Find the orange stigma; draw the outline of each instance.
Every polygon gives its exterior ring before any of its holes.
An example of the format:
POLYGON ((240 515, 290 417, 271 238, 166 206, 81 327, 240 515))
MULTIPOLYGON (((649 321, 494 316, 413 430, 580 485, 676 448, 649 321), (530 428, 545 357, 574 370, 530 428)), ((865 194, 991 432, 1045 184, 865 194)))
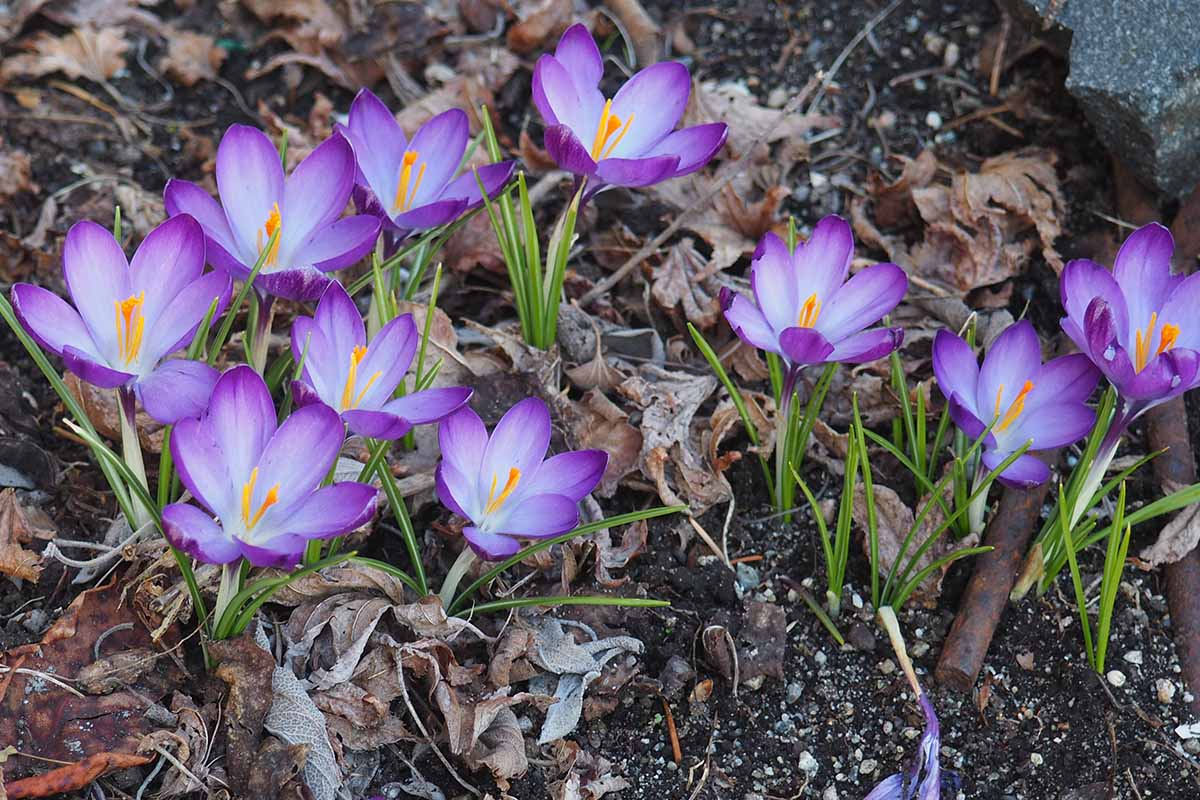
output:
POLYGON ((1019 417, 1023 411, 1027 395, 1034 387, 1033 382, 1026 380, 1022 388, 1009 406, 1004 416, 1000 418, 1000 411, 1004 390, 1003 383, 997 390, 994 415, 1000 420, 994 429, 998 432, 1002 432, 1012 425, 1019 417))
POLYGON ((821 302, 814 292, 807 299, 802 306, 799 315, 797 323, 797 327, 806 328, 813 328, 818 320, 821 308, 821 302))
POLYGON ((251 504, 258 475, 258 466, 252 470, 249 480, 242 487, 242 518, 247 530, 252 530, 269 508, 278 502, 279 483, 272 486, 255 512, 251 513, 251 504))
POLYGON ((131 296, 123 301, 114 301, 115 319, 119 356, 125 364, 129 364, 139 355, 144 333, 145 319, 143 312, 144 291, 135 296, 131 296))
POLYGON ((520 470, 513 466, 509 471, 507 481, 499 495, 496 495, 497 482, 497 475, 493 475, 487 503, 484 510, 484 514, 490 514, 499 509, 516 488, 521 476, 520 470))
POLYGON ((397 189, 392 209, 393 213, 406 211, 410 209, 414 201, 424 176, 426 164, 421 162, 413 183, 413 168, 419 158, 419 153, 415 151, 406 151, 403 158, 397 189))
POLYGON ((594 162, 610 156, 629 130, 634 119, 634 114, 630 113, 623 124, 619 117, 611 113, 612 100, 608 99, 605 103, 597 128, 590 154, 594 162), (609 145, 609 140, 615 132, 617 136, 609 145))
POLYGON ((359 344, 351 351, 348 375, 343 390, 340 410, 345 411, 357 407, 373 384, 381 375, 383 371, 377 371, 373 373, 362 390, 355 394, 357 386, 357 372, 358 366, 368 352, 368 348, 359 344))
MULTIPOLYGON (((281 214, 278 203, 274 203, 271 211, 262 229, 257 232, 256 237, 257 250, 260 255, 273 235, 282 227, 281 214)), ((269 252, 264 263, 264 267, 274 264, 277 260, 282 233, 280 230, 280 235, 276 239, 269 252)))
POLYGON ((1141 372, 1148 364, 1152 358, 1164 352, 1170 351, 1174 347, 1180 331, 1178 326, 1168 323, 1163 324, 1159 337, 1159 346, 1151 353, 1156 332, 1158 317, 1157 312, 1152 312, 1147 326, 1144 330, 1140 329, 1135 332, 1135 372, 1141 372))

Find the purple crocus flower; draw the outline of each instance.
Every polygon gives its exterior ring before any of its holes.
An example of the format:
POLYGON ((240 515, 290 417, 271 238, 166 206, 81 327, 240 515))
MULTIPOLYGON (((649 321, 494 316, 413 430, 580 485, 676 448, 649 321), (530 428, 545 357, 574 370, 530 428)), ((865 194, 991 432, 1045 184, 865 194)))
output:
POLYGON ((480 417, 467 406, 447 418, 439 425, 439 441, 443 458, 436 471, 436 490, 443 505, 471 522, 463 531, 472 550, 484 560, 500 560, 515 554, 521 547, 516 537, 537 539, 556 535, 572 529, 579 521, 578 503, 598 484, 608 463, 607 452, 596 450, 573 451, 545 458, 551 435, 551 419, 546 405, 538 398, 528 398, 515 405, 500 419, 490 437, 480 417))
POLYGON ((364 87, 352 102, 347 123, 335 127, 352 145, 358 167, 355 192, 356 206, 380 218, 386 229, 401 235, 437 227, 453 220, 469 209, 481 205, 480 180, 491 197, 502 188, 515 170, 515 162, 510 161, 479 167, 479 182, 473 170, 454 178, 469 143, 469 124, 467 114, 460 109, 451 109, 435 116, 420 127, 410 142, 393 115, 379 98, 364 87))
POLYGON ((1131 233, 1119 250, 1112 272, 1087 259, 1073 260, 1065 266, 1060 283, 1061 298, 1066 314, 1061 323, 1064 331, 1093 362, 1116 389, 1123 402, 1113 426, 1120 433, 1142 412, 1200 384, 1200 324, 1187 323, 1200 307, 1200 275, 1172 275, 1170 265, 1174 247, 1171 233, 1163 226, 1153 222, 1131 233))
POLYGON ((587 27, 576 23, 564 33, 553 55, 542 55, 535 67, 532 86, 533 100, 547 126, 543 144, 560 168, 604 185, 645 186, 693 172, 705 165, 724 143, 728 131, 725 123, 713 123, 675 130, 689 100, 691 80, 686 67, 677 62, 660 62, 638 72, 609 100, 598 88, 603 74, 603 59, 587 27))
POLYGON ((193 217, 184 214, 159 225, 143 240, 130 263, 110 230, 91 221, 78 222, 68 231, 63 250, 63 273, 74 307, 44 288, 22 283, 14 284, 11 297, 15 312, 28 332, 45 348, 61 357, 70 371, 99 388, 117 388, 137 394, 148 414, 166 425, 202 413, 219 373, 204 363, 182 359, 164 360, 168 355, 188 345, 215 298, 218 316, 230 300, 231 280, 223 271, 204 274, 205 244, 202 228, 193 217))
POLYGON ((939 761, 940 741, 940 725, 931 702, 925 693, 921 692, 918 699, 925 719, 925 730, 920 741, 920 746, 909 767, 904 772, 890 775, 873 788, 864 800, 941 800, 941 773, 939 761))
POLYGON ((201 418, 182 421, 174 428, 169 446, 183 484, 204 508, 177 502, 162 509, 164 533, 172 545, 202 562, 228 565, 243 557, 256 566, 292 567, 299 563, 309 540, 331 538, 352 531, 374 516, 377 494, 375 488, 351 481, 321 487, 344 442, 344 427, 336 412, 320 403, 296 410, 279 426, 275 408, 264 379, 248 366, 240 365, 225 371, 213 389, 210 406, 201 418))
POLYGON ((759 243, 750 266, 754 301, 724 288, 720 297, 726 320, 741 339, 756 348, 778 354, 787 361, 793 373, 804 365, 832 362, 862 363, 884 357, 901 345, 904 331, 898 327, 867 329, 896 307, 906 292, 908 279, 901 268, 888 262, 867 267, 847 280, 855 245, 848 222, 833 214, 819 221, 810 238, 790 254, 784 240, 768 232, 759 243))
MULTIPOLYGON (((939 331, 934 339, 932 360, 939 387, 949 402, 951 417, 962 431, 972 439, 979 437, 990 423, 992 428, 982 446, 982 464, 992 470, 1029 441, 1031 451, 1061 447, 1085 437, 1095 423, 1095 412, 1085 404, 1101 377, 1086 355, 1076 353, 1056 358, 1042 365, 1040 342, 1032 324, 1025 319, 1008 327, 991 345, 980 367, 970 346, 963 339, 946 330, 939 331)), ((1027 451, 1010 464, 998 478, 1006 485, 1027 488, 1039 485, 1050 477, 1048 465, 1027 451)))
POLYGON ((280 232, 254 284, 261 294, 297 300, 316 300, 329 282, 326 273, 351 265, 370 252, 379 234, 379 220, 371 215, 341 217, 354 185, 356 169, 353 150, 345 138, 335 134, 312 151, 286 178, 276 147, 262 131, 244 125, 232 125, 221 139, 216 158, 216 178, 221 204, 196 184, 176 179, 169 180, 163 195, 168 215, 191 214, 203 225, 207 240, 209 262, 238 279, 247 278, 276 230, 280 232))
POLYGON ((353 432, 377 439, 396 439, 405 435, 414 425, 438 421, 463 406, 471 397, 471 390, 462 386, 422 390, 393 399, 396 389, 412 362, 419 338, 412 314, 406 314, 389 321, 368 345, 364 323, 353 301, 341 284, 335 281, 325 290, 313 317, 297 317, 292 328, 292 352, 297 364, 303 358, 303 379, 292 384, 298 405, 321 402, 337 411, 353 432))

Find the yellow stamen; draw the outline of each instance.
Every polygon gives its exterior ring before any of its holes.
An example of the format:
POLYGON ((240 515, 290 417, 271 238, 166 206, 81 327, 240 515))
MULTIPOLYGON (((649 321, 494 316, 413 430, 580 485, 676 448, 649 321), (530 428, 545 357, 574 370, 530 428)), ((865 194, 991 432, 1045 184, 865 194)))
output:
MULTIPOLYGON (((1004 431, 1016 421, 1023 411, 1027 394, 1034 388, 1033 382, 1027 380, 1013 401, 1009 406, 1007 411, 997 425, 994 430, 998 432, 1004 431)), ((1003 383, 997 391, 994 415, 999 418, 1004 389, 1003 383)))
POLYGON ((492 513, 500 508, 518 485, 521 475, 520 469, 513 467, 509 471, 507 481, 500 494, 496 496, 497 477, 494 473, 484 513, 487 514, 492 513))
POLYGON ((608 99, 605 103, 590 152, 591 157, 595 162, 611 156, 614 150, 630 129, 634 118, 634 114, 630 114, 623 123, 619 117, 611 113, 612 100, 608 99), (619 133, 612 142, 608 144, 610 138, 619 131, 619 133))
POLYGON ((382 371, 377 371, 372 374, 363 388, 355 394, 357 386, 357 369, 359 364, 367 354, 368 348, 360 345, 355 347, 351 353, 349 369, 343 392, 340 410, 348 410, 357 407, 374 382, 382 375, 382 371))
POLYGON ((797 323, 797 327, 806 328, 810 328, 814 327, 818 319, 821 308, 821 302, 815 293, 810 295, 803 305, 800 312, 797 323))
POLYGON ((278 483, 269 489, 263 501, 255 512, 251 514, 251 502, 258 475, 258 468, 254 467, 248 481, 243 485, 242 494, 242 520, 248 531, 258 523, 269 508, 278 502, 278 492, 280 487, 278 483))
POLYGON ((125 364, 129 364, 139 355, 144 333, 145 319, 143 312, 144 296, 144 291, 135 296, 131 296, 123 301, 114 301, 115 319, 119 356, 125 364))
MULTIPOLYGON (((257 232, 256 237, 257 250, 260 255, 269 240, 281 226, 281 214, 278 203, 274 203, 271 211, 262 229, 257 232)), ((275 241, 265 261, 264 266, 272 265, 277 261, 282 232, 275 241)))
POLYGON ((393 212, 406 211, 412 206, 424 176, 427 163, 421 163, 417 172, 415 184, 412 179, 412 171, 419 158, 419 153, 412 151, 408 151, 403 155, 402 166, 392 210, 393 212))

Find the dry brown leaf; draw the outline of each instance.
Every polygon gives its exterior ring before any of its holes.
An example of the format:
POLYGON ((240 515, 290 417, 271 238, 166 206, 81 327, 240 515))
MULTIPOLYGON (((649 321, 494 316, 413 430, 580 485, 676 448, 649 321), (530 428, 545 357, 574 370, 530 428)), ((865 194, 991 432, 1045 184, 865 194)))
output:
POLYGON ((0 493, 0 573, 14 578, 36 582, 40 575, 42 569, 40 556, 24 549, 21 545, 31 543, 35 538, 46 539, 54 537, 56 531, 32 523, 26 511, 19 503, 14 489, 9 488, 0 493))
MULTIPOLYGON (((119 441, 121 437, 119 404, 114 390, 101 389, 80 380, 72 373, 68 373, 63 376, 65 383, 99 433, 110 440, 119 441)), ((135 420, 141 444, 144 449, 153 453, 161 453, 164 432, 163 426, 139 408, 135 420)))
POLYGON ((645 551, 648 538, 648 524, 644 521, 640 521, 626 527, 621 536, 620 546, 613 546, 609 529, 601 530, 589 537, 597 545, 597 555, 594 568, 594 575, 597 583, 607 588, 615 588, 625 584, 631 579, 628 575, 617 578, 612 577, 610 570, 624 568, 638 555, 645 551))
POLYGON ((29 53, 8 57, 0 67, 0 77, 6 80, 19 76, 38 77, 59 71, 72 79, 85 78, 99 83, 110 79, 125 67, 124 56, 128 48, 123 29, 116 27, 95 28, 86 24, 60 37, 42 31, 21 45, 29 53))
POLYGON ((733 83, 714 85, 703 83, 695 87, 684 117, 685 126, 723 121, 730 127, 726 146, 734 158, 739 158, 761 139, 765 145, 781 141, 801 142, 808 131, 834 128, 842 123, 836 116, 792 112, 785 109, 775 109, 762 105, 744 85, 733 83))
POLYGON ((744 255, 752 253, 762 235, 780 224, 777 213, 783 200, 790 194, 790 190, 783 185, 772 185, 764 191, 756 187, 748 169, 722 185, 723 179, 699 172, 681 179, 661 183, 646 190, 657 199, 681 210, 695 208, 682 225, 700 236, 713 249, 707 271, 716 272, 731 265, 744 255))
POLYGON ((661 264, 654 268, 651 295, 664 310, 672 311, 681 306, 684 317, 702 331, 707 330, 716 324, 720 316, 719 288, 713 279, 716 269, 696 250, 692 239, 685 238, 671 248, 661 264))
POLYGON ((217 46, 212 36, 189 31, 172 28, 167 38, 168 44, 167 53, 159 60, 158 67, 186 86, 193 86, 202 80, 215 80, 219 75, 219 69, 229 53, 217 46))
POLYGON ((519 5, 520 20, 508 30, 506 40, 509 49, 521 55, 526 55, 539 50, 547 49, 547 45, 565 31, 572 21, 574 10, 574 5, 571 0, 527 0, 519 5))
POLYGON ((565 773, 562 779, 549 785, 550 800, 598 800, 611 792, 617 792, 633 787, 624 777, 614 774, 614 764, 601 756, 594 756, 581 748, 577 743, 569 740, 560 740, 555 746, 554 758, 560 772, 565 773))
POLYGON ((1147 562, 1151 568, 1178 561, 1190 553, 1200 541, 1200 504, 1193 504, 1182 509, 1164 525, 1154 544, 1146 548, 1139 554, 1139 558, 1147 562))
POLYGON ((4 148, 0 140, 0 200, 7 200, 21 192, 36 192, 40 189, 32 180, 32 164, 28 153, 22 150, 4 148))

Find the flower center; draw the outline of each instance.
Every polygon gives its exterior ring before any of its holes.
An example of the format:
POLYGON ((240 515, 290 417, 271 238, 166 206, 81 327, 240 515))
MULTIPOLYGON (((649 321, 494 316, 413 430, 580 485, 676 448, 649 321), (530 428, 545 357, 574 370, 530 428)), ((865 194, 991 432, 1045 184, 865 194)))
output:
POLYGON ((252 470, 249 480, 243 485, 241 503, 242 519, 247 531, 253 529, 268 509, 278 502, 278 492, 281 485, 277 483, 269 489, 265 497, 257 509, 252 512, 252 500, 258 475, 258 466, 252 470))
POLYGON ((816 293, 812 293, 807 299, 801 307, 797 323, 797 327, 806 328, 813 328, 818 320, 821 308, 821 303, 816 293))
POLYGON ((611 113, 612 100, 608 99, 605 103, 590 153, 594 162, 610 156, 629 130, 633 122, 635 114, 630 113, 623 124, 619 117, 611 113), (609 139, 617 134, 614 140, 609 145, 609 139))
MULTIPOLYGON (((281 215, 278 203, 274 203, 271 211, 264 225, 256 234, 257 251, 260 256, 272 237, 281 227, 281 215)), ((280 230, 280 235, 272 245, 263 266, 273 265, 277 260, 282 233, 280 230)))
POLYGON ((1180 331, 1178 326, 1168 323, 1162 325, 1158 346, 1152 356, 1150 351, 1155 337, 1157 324, 1157 312, 1152 312, 1149 322, 1145 329, 1137 330, 1135 336, 1135 372, 1141 372, 1153 357, 1170 350, 1174 347, 1180 331))
POLYGON ((348 374, 343 390, 341 405, 341 411, 353 409, 359 405, 366 393, 381 375, 383 371, 376 371, 371 375, 363 389, 356 394, 357 374, 358 366, 367 353, 367 347, 359 345, 354 348, 351 353, 348 374))
POLYGON ((419 158, 419 153, 415 151, 406 151, 403 158, 397 189, 392 209, 393 213, 406 211, 410 209, 418 191, 426 169, 426 163, 422 162, 417 169, 414 182, 413 169, 419 158))
POLYGON ((114 301, 115 319, 119 356, 125 364, 129 364, 138 357, 143 339, 145 320, 143 312, 144 291, 135 296, 131 296, 123 301, 114 301))
POLYGON ((484 510, 484 514, 490 514, 500 509, 508 498, 516 488, 520 480, 521 473, 518 468, 512 467, 509 471, 507 480, 499 495, 496 494, 498 476, 494 473, 492 480, 487 503, 484 510))
POLYGON ((999 421, 994 430, 998 432, 1002 432, 1012 425, 1023 412, 1026 398, 1028 394, 1034 387, 1033 382, 1026 380, 1022 388, 1009 406, 1003 417, 1001 419, 1001 405, 1005 387, 1002 383, 997 391, 994 415, 999 421))

